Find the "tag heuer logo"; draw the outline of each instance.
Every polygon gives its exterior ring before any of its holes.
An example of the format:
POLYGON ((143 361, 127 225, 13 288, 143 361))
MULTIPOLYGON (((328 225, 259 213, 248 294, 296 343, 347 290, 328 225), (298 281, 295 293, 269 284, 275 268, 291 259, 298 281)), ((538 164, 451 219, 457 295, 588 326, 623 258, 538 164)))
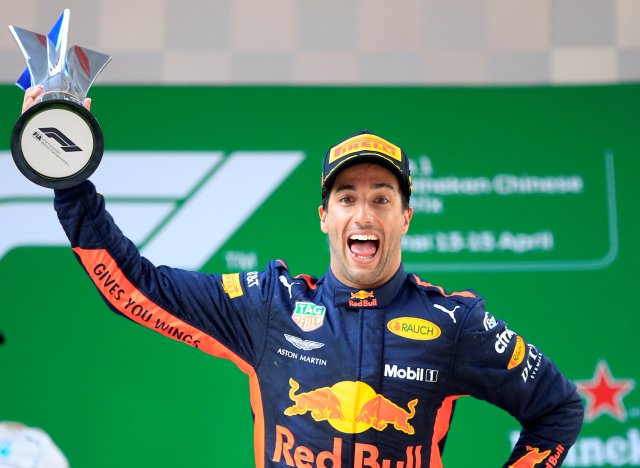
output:
POLYGON ((296 306, 291 318, 302 330, 308 332, 320 328, 323 324, 326 308, 326 307, 317 305, 309 302, 296 302, 296 306))

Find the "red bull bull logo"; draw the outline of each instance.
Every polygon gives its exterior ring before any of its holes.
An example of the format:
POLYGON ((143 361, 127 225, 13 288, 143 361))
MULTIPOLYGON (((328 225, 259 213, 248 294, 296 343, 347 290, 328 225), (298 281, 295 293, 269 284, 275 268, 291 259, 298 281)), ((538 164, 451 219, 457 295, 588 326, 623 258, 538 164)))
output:
POLYGON ((330 419, 344 420, 340 405, 340 401, 331 388, 325 387, 313 390, 309 392, 297 394, 296 393, 300 386, 293 378, 289 380, 290 385, 289 398, 296 403, 288 408, 283 412, 289 416, 306 414, 309 411, 315 421, 324 421, 330 419))
POLYGON ((372 428, 381 431, 385 429, 390 423, 397 430, 413 435, 415 432, 414 428, 407 421, 415 416, 415 407, 418 401, 417 399, 411 400, 408 404, 409 411, 406 411, 381 395, 376 395, 373 399, 364 404, 356 420, 358 422, 364 422, 371 425, 372 428))
POLYGON ((407 409, 402 408, 384 396, 376 393, 367 383, 356 381, 345 381, 339 382, 330 387, 324 387, 306 392, 297 393, 301 386, 293 379, 289 379, 290 388, 289 397, 295 403, 284 410, 284 414, 288 416, 302 415, 308 412, 315 421, 326 421, 338 431, 351 434, 360 433, 372 428, 382 432, 390 425, 396 430, 412 435, 416 431, 409 422, 415 415, 415 409, 418 399, 411 400, 407 405, 407 409))
POLYGON ((373 291, 368 291, 360 290, 357 292, 351 292, 350 294, 352 299, 357 299, 361 300, 369 298, 374 298, 374 295, 373 291))
POLYGON ((350 299, 348 303, 349 307, 374 307, 378 304, 373 291, 358 290, 360 291, 350 293, 350 299))
POLYGON ((527 452, 519 459, 513 464, 508 467, 511 468, 533 468, 539 464, 546 459, 551 452, 551 450, 547 450, 540 452, 539 448, 535 447, 527 446, 527 452))

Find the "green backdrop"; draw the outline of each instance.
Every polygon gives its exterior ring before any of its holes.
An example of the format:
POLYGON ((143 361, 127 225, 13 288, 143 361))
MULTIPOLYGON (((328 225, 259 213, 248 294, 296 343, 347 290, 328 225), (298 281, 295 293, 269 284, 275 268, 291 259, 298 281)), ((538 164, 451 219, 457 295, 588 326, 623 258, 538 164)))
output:
MULTIPOLYGON (((261 267, 271 258, 285 258, 292 272, 321 276, 328 265, 328 248, 317 219, 321 159, 328 146, 365 127, 404 147, 413 161, 416 215, 404 243, 406 268, 449 290, 472 288, 484 296, 489 310, 551 357, 570 378, 580 384, 589 416, 565 466, 640 466, 640 370, 635 353, 640 322, 636 300, 640 235, 638 177, 640 150, 640 84, 608 86, 506 88, 338 87, 94 87, 92 110, 102 125, 106 141, 105 162, 113 151, 139 151, 144 155, 187 151, 222 152, 223 164, 235 152, 301 152, 304 158, 199 269, 215 272, 261 267)), ((64 451, 74 468, 252 466, 252 426, 247 379, 235 366, 136 326, 109 312, 67 247, 24 242, 0 255, 0 329, 6 340, 0 347, 0 420, 15 420, 45 429, 64 451)), ((469 398, 460 400, 444 455, 446 467, 496 467, 505 460, 518 422, 496 408, 469 398)), ((9 134, 19 114, 22 93, 15 86, 0 86, 0 157, 8 158, 9 134)), ((0 237, 25 221, 28 201, 48 202, 48 195, 7 194, 0 198, 0 213, 13 213, 0 219, 0 237)), ((202 184, 182 196, 156 197, 174 209, 152 229, 145 242, 168 226, 202 184)), ((122 184, 134 187, 150 176, 148 171, 130 170, 125 156, 117 161, 122 184)), ((239 176, 226 200, 252 195, 252 187, 239 176)), ((155 203, 147 197, 116 197, 114 204, 155 203)), ((205 209, 200 216, 209 223, 226 222, 205 209)), ((191 240, 180 237, 172 247, 177 251, 191 240)))

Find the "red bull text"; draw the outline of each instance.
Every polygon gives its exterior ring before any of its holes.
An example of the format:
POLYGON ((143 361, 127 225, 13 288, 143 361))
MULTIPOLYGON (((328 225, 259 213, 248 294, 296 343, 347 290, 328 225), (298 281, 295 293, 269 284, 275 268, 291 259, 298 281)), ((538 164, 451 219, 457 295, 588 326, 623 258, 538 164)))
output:
MULTIPOLYGON (((288 466, 299 468, 309 468, 313 467, 322 468, 343 468, 342 461, 343 439, 339 437, 334 437, 332 449, 320 451, 316 453, 310 448, 303 445, 297 445, 293 432, 284 426, 276 425, 276 442, 272 461, 277 463, 283 461, 288 466)), ((374 445, 355 442, 354 447, 353 468, 421 468, 422 456, 422 445, 410 446, 406 447, 405 457, 401 460, 393 460, 380 457, 379 449, 374 445)))
POLYGON ((373 291, 358 290, 360 291, 350 293, 350 299, 348 303, 349 307, 374 307, 378 305, 377 300, 374 296, 373 291))

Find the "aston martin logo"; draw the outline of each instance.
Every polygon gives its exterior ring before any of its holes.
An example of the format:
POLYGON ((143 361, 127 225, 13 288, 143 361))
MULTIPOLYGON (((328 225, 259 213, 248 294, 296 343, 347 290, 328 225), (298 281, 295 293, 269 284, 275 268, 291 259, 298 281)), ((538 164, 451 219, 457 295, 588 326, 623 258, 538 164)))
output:
POLYGON ((305 340, 292 335, 284 334, 285 338, 293 345, 297 348, 307 351, 320 348, 324 346, 324 343, 317 342, 309 340, 305 340))

